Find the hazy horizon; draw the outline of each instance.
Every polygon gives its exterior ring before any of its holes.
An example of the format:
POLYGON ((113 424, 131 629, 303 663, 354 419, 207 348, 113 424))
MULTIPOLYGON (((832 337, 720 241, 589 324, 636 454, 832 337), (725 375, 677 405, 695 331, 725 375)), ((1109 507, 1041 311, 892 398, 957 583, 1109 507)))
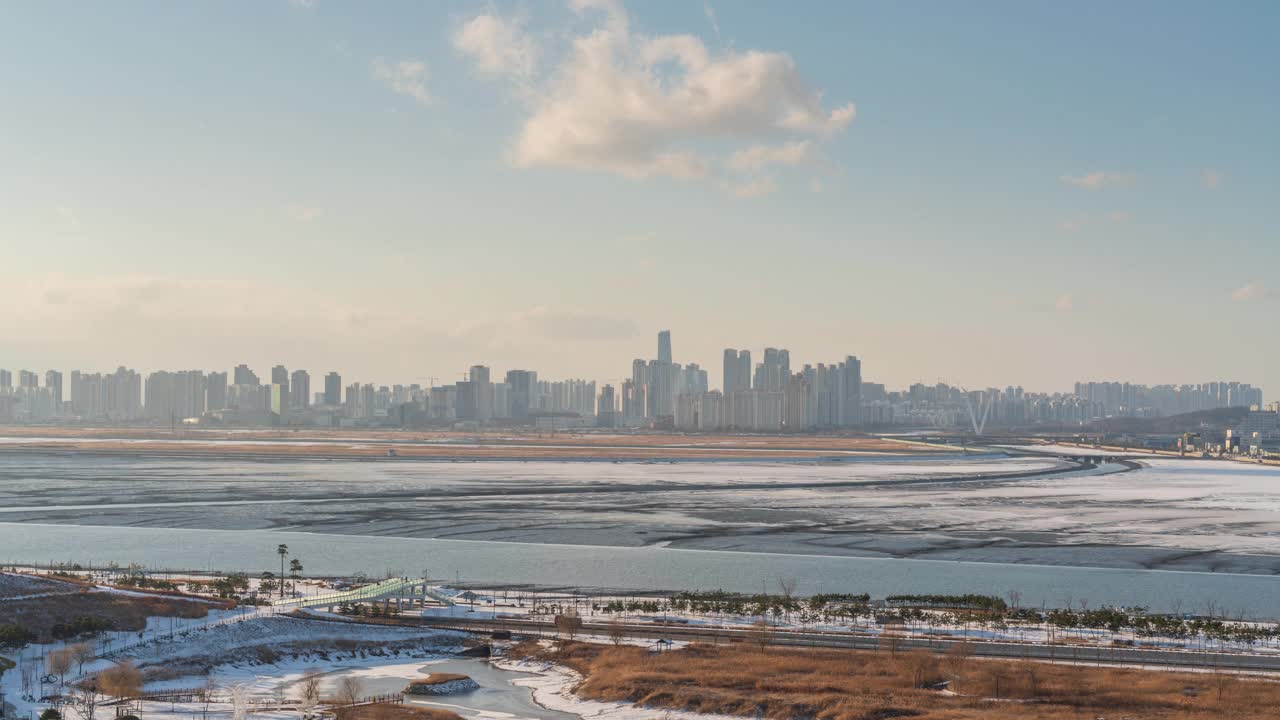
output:
POLYGON ((654 357, 658 330, 671 329, 676 362, 701 364, 719 386, 723 348, 789 348, 793 367, 858 355, 866 380, 900 388, 916 382, 1068 392, 1076 379, 1186 384, 1231 379, 1280 390, 1277 216, 1280 103, 1273 76, 1280 54, 1270 35, 1280 12, 1274 4, 1123 3, 930 5, 927 24, 915 5, 822 3, 802 8, 721 3, 568 2, 341 5, 323 0, 282 0, 251 5, 87 5, 55 3, 10 6, 0 27, 0 286, 4 286, 0 368, 226 370, 245 362, 264 375, 275 363, 377 384, 453 382, 472 364, 617 384, 637 357, 654 357))

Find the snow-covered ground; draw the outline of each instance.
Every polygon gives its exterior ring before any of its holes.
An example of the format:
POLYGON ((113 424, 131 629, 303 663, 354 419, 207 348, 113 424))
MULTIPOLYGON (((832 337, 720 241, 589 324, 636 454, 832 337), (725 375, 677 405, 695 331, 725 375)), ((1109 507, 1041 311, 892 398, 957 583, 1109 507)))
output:
POLYGON ((495 663, 503 669, 529 674, 528 678, 516 679, 513 684, 532 689, 535 701, 549 709, 573 714, 585 719, 600 720, 650 720, 656 716, 678 720, 742 720, 734 716, 693 713, 675 710, 646 708, 623 702, 602 702, 582 699, 573 694, 573 688, 583 679, 580 675, 569 668, 541 661, 529 661, 500 660, 495 663))

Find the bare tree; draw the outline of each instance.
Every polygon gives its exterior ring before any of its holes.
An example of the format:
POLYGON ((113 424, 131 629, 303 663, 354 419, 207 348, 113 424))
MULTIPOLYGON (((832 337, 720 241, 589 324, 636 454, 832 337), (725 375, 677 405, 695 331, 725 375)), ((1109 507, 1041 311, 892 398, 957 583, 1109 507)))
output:
POLYGON ((338 702, 348 705, 354 705, 359 701, 363 691, 363 682, 357 677, 348 675, 342 678, 338 684, 337 693, 337 698, 338 702))
POLYGON ((1216 699, 1218 704, 1222 704, 1227 693, 1234 683, 1234 678, 1223 670, 1220 666, 1215 666, 1212 673, 1213 683, 1216 693, 1216 699))
POLYGON ((773 630, 766 618, 762 618, 752 625, 750 632, 750 638, 758 647, 763 653, 771 643, 773 638, 773 630))
POLYGON ((944 664, 947 671, 952 677, 956 685, 961 681, 969 666, 973 655, 973 650, 969 642, 959 642, 952 645, 945 655, 944 664))
POLYGON ((136 668, 131 661, 126 660, 98 674, 98 684, 102 692, 119 699, 126 699, 136 697, 140 692, 143 682, 142 672, 136 668))
POLYGON ((576 611, 571 608, 566 610, 561 614, 555 616, 555 626, 558 632, 564 636, 567 640, 573 640, 582 627, 583 621, 576 611))
POLYGON ((93 720, 99 699, 99 693, 97 681, 91 680, 78 687, 73 695, 72 704, 84 720, 93 720))
POLYGON ((96 655, 94 652, 92 644, 88 643, 80 643, 70 647, 74 658, 78 665, 78 674, 83 676, 83 668, 85 664, 95 659, 96 655))
POLYGON ((626 636, 626 630, 624 625, 619 619, 615 618, 609 622, 608 629, 608 634, 613 645, 618 646, 622 644, 626 636))
POLYGON ((233 709, 233 720, 248 720, 250 713, 251 689, 248 684, 241 683, 231 687, 230 691, 233 709))
POLYGON ((1039 693, 1039 689, 1040 667, 1035 661, 1025 661, 1019 666, 1027 681, 1030 697, 1034 699, 1038 697, 1039 693))
POLYGON ((797 580, 794 578, 779 578, 778 583, 781 594, 787 599, 791 599, 795 592, 797 585, 797 580))
POLYGON ((49 674, 59 676, 59 685, 65 685, 65 676, 69 672, 74 661, 74 654, 70 648, 59 648, 48 653, 46 657, 46 664, 49 674))
POLYGON ((203 684, 197 693, 197 698, 202 704, 202 717, 207 718, 212 700, 217 687, 215 682, 211 676, 206 675, 203 684))
POLYGON ((987 675, 991 680, 993 684, 993 694, 996 699, 1002 698, 1001 682, 1007 677, 1006 669, 1001 662, 989 662, 984 669, 987 675))
POLYGON ((903 637, 901 633, 896 630, 886 628, 881 633, 878 639, 877 645, 880 650, 888 651, 891 657, 895 656, 902 645, 903 641, 903 637))
POLYGON ((922 687, 935 675, 938 661, 934 654, 926 650, 921 649, 905 653, 902 660, 903 666, 910 678, 911 687, 917 688, 922 687))
POLYGON ((322 676, 321 672, 317 670, 310 670, 304 676, 300 684, 301 690, 301 696, 303 707, 308 709, 312 708, 319 703, 321 696, 321 692, 320 688, 322 676))

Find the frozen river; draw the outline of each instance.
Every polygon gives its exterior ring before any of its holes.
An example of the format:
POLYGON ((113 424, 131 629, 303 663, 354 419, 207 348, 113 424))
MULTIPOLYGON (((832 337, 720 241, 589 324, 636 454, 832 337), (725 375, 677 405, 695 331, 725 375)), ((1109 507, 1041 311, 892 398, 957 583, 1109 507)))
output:
POLYGON ((787 576, 799 578, 802 591, 931 592, 1022 592, 1025 599, 1060 604, 1065 597, 1152 605, 1167 591, 1280 616, 1280 485, 1280 470, 1220 462, 1152 458, 1136 471, 1112 464, 1093 471, 1043 474, 1069 466, 1056 459, 1015 457, 883 458, 841 462, 682 462, 672 463, 233 460, 0 452, 0 561, 141 561, 155 566, 268 570, 275 542, 288 542, 311 572, 422 572, 480 582, 553 584, 643 589, 715 588, 757 590, 787 576), (1134 589, 1134 578, 1166 578, 1134 589), (1135 570, 1197 571, 1139 574, 1135 570))

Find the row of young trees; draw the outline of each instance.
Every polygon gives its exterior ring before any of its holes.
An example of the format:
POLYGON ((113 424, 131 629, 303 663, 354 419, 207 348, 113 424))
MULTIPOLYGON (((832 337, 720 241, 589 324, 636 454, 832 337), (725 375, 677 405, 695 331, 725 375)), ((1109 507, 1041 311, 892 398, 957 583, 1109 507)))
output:
MULTIPOLYGON (((1280 643, 1280 625, 1209 617, 1190 618, 1163 614, 1149 614, 1145 608, 1089 608, 1083 600, 1081 610, 1018 608, 1016 592, 1011 602, 999 597, 974 594, 950 595, 933 594, 888 596, 881 607, 872 607, 868 594, 819 594, 804 599, 790 593, 745 595, 721 591, 677 593, 669 597, 618 599, 590 606, 596 611, 611 614, 656 614, 669 612, 747 617, 803 624, 848 624, 858 622, 938 628, 961 626, 995 630, 1046 628, 1056 632, 1103 631, 1146 638, 1199 639, 1208 642, 1248 644, 1280 643)), ((544 614, 559 614, 562 605, 546 604, 544 614)))

